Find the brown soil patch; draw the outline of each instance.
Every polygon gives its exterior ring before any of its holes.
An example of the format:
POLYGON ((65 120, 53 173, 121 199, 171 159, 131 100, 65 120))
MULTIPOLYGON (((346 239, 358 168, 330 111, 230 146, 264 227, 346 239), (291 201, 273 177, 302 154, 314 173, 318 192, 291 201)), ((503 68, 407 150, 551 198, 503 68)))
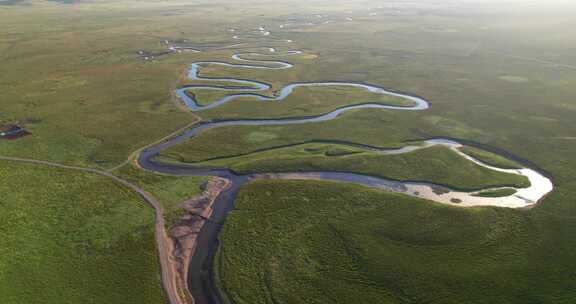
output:
POLYGON ((180 292, 183 303, 194 303, 193 298, 188 288, 187 280, 190 261, 195 250, 197 237, 205 223, 211 219, 213 203, 220 192, 228 188, 231 184, 228 180, 221 178, 213 178, 205 184, 205 189, 201 194, 182 203, 179 207, 185 209, 186 213, 169 231, 169 235, 172 240, 174 245, 172 255, 176 269, 176 283, 180 292))

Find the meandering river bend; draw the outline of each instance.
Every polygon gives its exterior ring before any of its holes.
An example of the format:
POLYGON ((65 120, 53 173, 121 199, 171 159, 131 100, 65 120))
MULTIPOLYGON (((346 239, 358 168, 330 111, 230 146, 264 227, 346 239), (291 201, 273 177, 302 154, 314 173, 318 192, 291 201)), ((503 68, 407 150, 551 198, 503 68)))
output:
MULTIPOLYGON (((221 303, 220 294, 214 280, 212 264, 218 245, 218 236, 227 214, 233 207, 235 198, 241 186, 250 181, 259 179, 310 180, 327 180, 349 182, 394 192, 398 192, 456 206, 466 207, 475 206, 496 206, 514 208, 520 208, 534 205, 553 189, 552 181, 542 173, 527 167, 520 169, 505 169, 489 165, 458 150, 464 145, 457 141, 446 139, 428 139, 416 145, 410 145, 397 149, 370 148, 375 152, 385 154, 400 154, 439 145, 447 147, 465 159, 478 165, 495 171, 520 175, 528 178, 530 186, 526 188, 518 188, 514 194, 501 197, 484 197, 475 195, 479 191, 471 192, 456 191, 433 183, 395 181, 360 174, 340 172, 294 172, 239 175, 226 168, 193 168, 189 166, 161 163, 156 158, 160 153, 203 132, 216 128, 227 126, 261 126, 316 123, 336 119, 343 113, 355 109, 383 109, 403 111, 422 111, 429 108, 430 104, 426 99, 406 93, 399 92, 370 84, 347 82, 304 82, 287 84, 277 95, 271 97, 258 93, 271 89, 271 84, 252 80, 233 78, 213 78, 200 76, 201 68, 211 65, 218 65, 232 68, 284 70, 295 66, 287 61, 246 59, 245 57, 295 56, 303 53, 297 50, 279 51, 274 47, 259 47, 262 52, 235 53, 231 58, 238 63, 215 61, 199 61, 191 64, 188 75, 191 81, 203 80, 213 82, 215 85, 189 85, 177 89, 176 94, 190 110, 197 112, 221 106, 247 96, 266 102, 282 102, 296 90, 301 87, 316 86, 361 88, 373 93, 401 98, 411 102, 411 106, 398 106, 367 102, 345 106, 319 116, 293 117, 273 119, 240 119, 202 122, 178 136, 160 144, 143 150, 138 159, 140 166, 148 170, 182 176, 217 176, 231 180, 231 187, 221 192, 214 202, 211 220, 204 225, 198 236, 197 245, 190 264, 188 283, 196 304, 221 303), (201 105, 193 96, 186 93, 195 90, 210 90, 224 92, 233 92, 207 105, 201 105)), ((272 42, 290 43, 291 40, 270 39, 270 31, 261 27, 248 33, 234 35, 234 39, 248 42, 237 43, 223 48, 233 48, 265 38, 272 42)), ((168 44, 168 49, 172 52, 182 52, 186 51, 199 52, 198 48, 168 44)))

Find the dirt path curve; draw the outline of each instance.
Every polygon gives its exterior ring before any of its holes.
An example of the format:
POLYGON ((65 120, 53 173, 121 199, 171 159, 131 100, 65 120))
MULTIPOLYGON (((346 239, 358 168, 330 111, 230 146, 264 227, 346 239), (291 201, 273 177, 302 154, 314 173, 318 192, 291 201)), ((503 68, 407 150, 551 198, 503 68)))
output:
POLYGON ((174 263, 171 257, 171 253, 173 250, 173 243, 166 233, 164 219, 164 211, 161 203, 150 194, 141 188, 127 181, 116 176, 109 172, 95 169, 67 165, 40 160, 21 158, 0 156, 0 160, 19 162, 41 165, 57 168, 73 170, 91 173, 110 178, 116 182, 129 188, 139 194, 155 211, 155 234, 161 269, 161 278, 162 284, 170 304, 184 304, 180 298, 178 289, 175 281, 176 275, 174 263))

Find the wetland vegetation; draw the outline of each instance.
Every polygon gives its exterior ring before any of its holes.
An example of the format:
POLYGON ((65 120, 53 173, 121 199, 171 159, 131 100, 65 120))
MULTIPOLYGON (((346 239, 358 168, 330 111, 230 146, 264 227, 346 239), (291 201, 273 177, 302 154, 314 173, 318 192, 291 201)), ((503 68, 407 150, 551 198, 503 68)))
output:
POLYGON ((84 173, 72 173, 68 170, 55 169, 34 165, 25 165, 0 160, 0 190, 3 194, 0 198, 0 230, 3 236, 0 241, 0 286, 1 302, 6 303, 160 303, 166 301, 160 286, 159 266, 154 239, 153 212, 139 197, 130 191, 102 177, 84 173))
POLYGON ((243 188, 237 201, 236 210, 231 213, 224 228, 223 243, 218 258, 221 282, 232 303, 270 303, 271 299, 283 299, 295 303, 522 303, 528 302, 555 303, 571 303, 574 293, 570 285, 571 268, 573 241, 564 240, 557 232, 557 228, 574 229, 567 221, 550 221, 544 216, 522 211, 499 208, 484 208, 466 209, 450 207, 415 198, 373 190, 366 187, 327 182, 293 181, 258 181, 243 188))
POLYGON ((530 185, 525 177, 516 175, 496 172, 476 165, 458 155, 448 148, 440 146, 432 147, 404 154, 387 155, 357 147, 338 144, 316 144, 312 143, 251 153, 247 155, 195 163, 194 166, 203 167, 227 167, 241 174, 276 172, 314 172, 323 171, 352 172, 396 180, 431 181, 435 183, 445 185, 455 189, 472 190, 504 185, 516 186, 522 188, 530 185))
MULTIPOLYGON (((383 1, 289 1, 283 2, 245 1, 240 8, 237 1, 67 1, 0 1, 0 125, 20 123, 33 134, 13 141, 0 141, 0 156, 22 157, 108 170, 148 191, 162 201, 168 226, 179 220, 181 202, 199 193, 205 177, 159 175, 124 162, 133 152, 192 122, 250 118, 263 119, 320 115, 349 104, 366 102, 410 106, 405 100, 346 87, 302 87, 282 102, 265 102, 246 97, 190 116, 173 93, 177 86, 214 83, 188 80, 184 74, 192 61, 235 62, 229 58, 239 50, 220 47, 248 41, 247 53, 275 46, 279 52, 298 48, 303 53, 287 57, 244 55, 247 60, 285 60, 295 67, 279 71, 206 66, 200 75, 207 77, 233 77, 268 82, 272 87, 260 93, 271 97, 290 82, 341 81, 372 84, 426 97, 433 105, 426 111, 359 109, 343 113, 338 119, 312 124, 265 126, 228 126, 208 130, 162 152, 158 160, 173 164, 226 167, 240 173, 328 170, 354 172, 400 180, 421 180, 469 190, 501 185, 526 186, 525 178, 476 166, 445 147, 432 147, 401 155, 381 155, 365 147, 397 148, 430 138, 452 138, 477 144, 460 148, 464 153, 495 167, 515 169, 530 166, 553 177, 555 190, 529 210, 487 207, 459 208, 361 186, 334 182, 263 180, 242 187, 235 207, 225 224, 215 270, 225 296, 233 303, 568 303, 576 297, 573 273, 576 268, 576 210, 575 198, 576 108, 576 40, 568 29, 575 26, 572 2, 526 5, 500 2, 418 1, 405 5, 383 1), (274 33, 269 41, 231 38, 231 29, 256 29, 264 25, 274 33), (204 48, 205 52, 166 53, 166 40, 204 48), (145 61, 139 52, 152 55, 145 61)), ((161 303, 166 301, 161 288, 152 210, 134 193, 99 175, 0 161, 0 232, 0 303, 161 303)), ((207 105, 224 96, 220 91, 195 91, 200 104, 207 105)), ((513 189, 478 191, 479 197, 496 198, 515 194, 513 189)))

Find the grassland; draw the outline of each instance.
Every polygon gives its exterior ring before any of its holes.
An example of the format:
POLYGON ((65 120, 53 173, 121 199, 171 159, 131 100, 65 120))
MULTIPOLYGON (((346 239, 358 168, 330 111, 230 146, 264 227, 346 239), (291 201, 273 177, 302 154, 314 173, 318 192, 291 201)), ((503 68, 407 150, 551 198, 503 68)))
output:
MULTIPOLYGON (((0 155, 24 157, 89 167, 110 168, 122 162, 135 150, 189 123, 193 119, 177 107, 171 99, 172 90, 191 58, 188 54, 145 63, 136 53, 140 50, 161 50, 160 39, 204 33, 211 39, 221 39, 220 27, 214 27, 193 17, 195 25, 190 27, 190 16, 171 15, 179 4, 168 4, 162 8, 157 4, 118 2, 63 5, 37 1, 22 5, 0 6, 1 33, 0 38, 0 124, 21 122, 33 135, 18 141, 0 141, 0 155)), ((153 210, 135 194, 101 177, 62 170, 1 162, 0 167, 0 208, 2 239, 0 243, 0 303, 166 303, 160 283, 160 270, 154 238, 153 210)), ((180 199, 197 192, 199 180, 158 177, 124 170, 120 173, 138 180, 139 184, 160 197, 167 206, 173 206, 180 199)), ((205 15, 206 6, 193 8, 199 16, 205 15)))
POLYGON ((203 177, 197 177, 191 176, 183 177, 157 174, 141 170, 129 164, 118 170, 116 174, 122 178, 135 184, 152 194, 161 202, 164 208, 164 214, 166 221, 166 226, 171 227, 174 222, 183 214, 183 209, 179 208, 180 204, 186 200, 201 193, 201 185, 208 180, 203 177))
MULTIPOLYGON (((370 110, 350 112, 331 122, 296 126, 222 128, 206 132, 163 155, 190 163, 251 153, 257 150, 316 141, 342 141, 397 148, 407 141, 439 136, 461 138, 500 148, 536 164, 554 178, 555 191, 530 211, 486 208, 464 210, 352 186, 328 183, 266 182, 251 185, 242 192, 237 209, 225 227, 221 279, 232 299, 255 303, 276 302, 505 303, 571 303, 575 297, 573 271, 576 267, 574 235, 576 227, 575 136, 576 41, 569 29, 574 27, 573 2, 558 6, 425 1, 404 7, 375 9, 375 17, 368 14, 373 1, 290 1, 269 3, 261 0, 239 1, 98 1, 63 4, 26 0, 0 2, 0 18, 2 25, 0 40, 0 123, 21 122, 34 134, 17 141, 0 141, 0 155, 27 157, 106 169, 121 163, 131 152, 190 122, 191 117, 173 104, 172 92, 176 85, 188 83, 183 74, 192 60, 229 60, 232 50, 161 57, 147 63, 136 55, 137 50, 161 51, 161 39, 189 39, 192 44, 230 44, 229 27, 250 28, 268 24, 278 38, 294 39, 294 45, 274 43, 278 48, 305 49, 304 55, 282 58, 296 64, 294 70, 262 71, 213 67, 203 70, 204 77, 234 76, 271 82, 274 91, 293 81, 350 81, 371 83, 421 95, 432 101, 430 110, 417 112, 370 110), (319 12, 343 18, 353 13, 353 21, 279 30, 286 19, 311 20, 319 12)), ((4 236, 0 242, 0 303, 162 303, 152 232, 152 214, 135 195, 95 176, 2 163, 0 210, 6 220, 0 224, 4 236)), ((318 114, 353 101, 373 98, 362 93, 346 93, 327 90, 303 90, 281 103, 262 103, 247 99, 201 113, 203 119, 294 116, 318 114)), ((200 180, 158 176, 123 168, 118 173, 161 197, 174 218, 177 202, 195 193, 200 180)), ((325 166, 346 166, 332 160, 363 156, 340 147, 312 157, 325 166)), ((508 160, 470 150, 466 152, 489 163, 514 167, 508 160)), ((296 166, 307 166, 301 151, 291 150, 284 159, 297 158, 296 166)), ((283 163, 250 163, 252 167, 277 166, 283 163)), ((435 167, 428 162, 418 173, 432 172, 435 167)))
POLYGON ((171 101, 171 91, 190 59, 191 54, 167 57, 151 62, 144 62, 136 51, 161 49, 159 42, 164 37, 192 36, 200 32, 217 40, 220 29, 205 25, 197 19, 198 25, 188 27, 184 17, 166 15, 174 9, 170 4, 162 9, 149 3, 141 3, 136 10, 126 2, 88 5, 41 5, 0 7, 0 17, 3 21, 3 37, 0 41, 0 87, 3 102, 0 123, 20 121, 34 134, 30 137, 0 145, 0 154, 49 160, 87 166, 112 167, 122 161, 134 150, 183 126, 191 120, 189 115, 179 110, 171 101))
MULTIPOLYGON (((220 264, 222 284, 234 302, 267 303, 282 300, 295 303, 334 302, 375 303, 572 303, 576 287, 569 278, 576 260, 572 238, 576 223, 574 197, 576 186, 573 177, 576 127, 570 117, 574 115, 575 56, 565 45, 575 46, 576 42, 565 29, 575 25, 563 6, 533 7, 498 5, 498 11, 488 4, 444 6, 422 2, 397 14, 383 11, 381 16, 358 18, 348 24, 331 24, 289 31, 284 35, 313 50, 319 56, 307 67, 306 80, 329 78, 376 83, 425 96, 433 102, 430 111, 405 113, 387 111, 350 113, 338 121, 292 128, 284 127, 211 130, 197 138, 211 137, 223 143, 216 156, 231 156, 250 152, 257 149, 316 140, 342 140, 382 146, 394 146, 405 140, 439 136, 467 139, 503 149, 534 163, 553 176, 556 188, 541 204, 529 211, 504 210, 492 208, 457 210, 363 189, 313 184, 257 183, 244 190, 225 230, 220 264), (355 213, 358 200, 381 210, 355 213), (385 200, 386 206, 370 205, 385 200), (403 209, 405 217, 393 212, 403 209), (238 252, 249 252, 245 255, 232 255, 238 252)), ((173 156, 189 161, 205 160, 217 150, 209 146, 200 148, 196 146, 177 147, 173 156)), ((469 154, 491 164, 513 168, 518 165, 508 160, 478 153, 476 149, 465 149, 469 154)), ((236 106, 231 104, 218 109, 223 112, 236 106)))
MULTIPOLYGON (((287 98, 280 101, 262 101, 252 97, 242 97, 235 100, 228 106, 224 109, 219 107, 210 110, 203 113, 203 117, 211 119, 249 118, 264 118, 308 116, 320 115, 329 112, 346 105, 362 103, 375 103, 400 106, 410 106, 414 103, 402 98, 371 93, 361 88, 339 87, 302 87, 297 89, 287 98), (259 109, 255 113, 254 109, 259 109)), ((197 97, 200 105, 207 105, 228 94, 213 91, 209 93, 200 91, 197 97)), ((255 92, 264 96, 273 97, 277 91, 273 91, 271 95, 269 92, 255 92)))
POLYGON ((259 181, 242 188, 236 207, 227 221, 218 263, 222 285, 233 303, 272 303, 280 300, 295 303, 571 303, 576 295, 572 274, 575 244, 572 238, 565 239, 556 229, 574 233, 576 226, 568 219, 552 221, 536 213, 498 208, 482 208, 466 209, 454 208, 400 195, 382 192, 359 186, 324 182, 280 181, 259 181))
MULTIPOLYGON (((403 141, 410 136, 410 126, 400 118, 392 111, 382 110, 370 111, 355 110, 344 113, 339 119, 320 123, 313 123, 298 125, 261 126, 244 126, 222 127, 203 132, 187 141, 163 153, 163 155, 186 162, 195 162, 213 158, 240 155, 263 149, 267 149, 279 146, 292 145, 312 141, 342 141, 386 147, 398 147, 403 146, 403 141)), ((414 113, 406 113, 408 117, 414 113)), ((266 107, 269 104, 261 104, 266 107)))
MULTIPOLYGON (((166 90, 158 90, 151 84, 157 81, 156 77, 144 76, 157 74, 160 78, 169 79, 174 76, 174 70, 144 65, 131 55, 123 41, 124 37, 115 36, 116 41, 102 41, 102 45, 92 45, 99 39, 84 32, 85 37, 64 32, 38 34, 21 43, 21 48, 15 47, 13 56, 9 53, 4 56, 2 68, 3 84, 3 98, 9 101, 3 109, 11 115, 10 120, 34 121, 25 125, 35 136, 0 147, 2 155, 23 155, 29 157, 86 165, 100 165, 109 166, 122 160, 130 150, 145 143, 146 138, 138 138, 137 126, 141 127, 158 136, 186 121, 186 116, 178 113, 173 109, 156 101, 170 98, 166 90), (161 130, 156 131, 144 124, 146 120, 156 121, 161 130), (41 44, 50 47, 42 47, 44 52, 35 54, 41 44), (115 83, 123 83, 125 87, 114 86, 115 83), (69 48, 70 43, 78 46, 74 48, 69 48), (63 41, 51 44, 47 41, 63 41), (147 77, 148 85, 142 85, 147 77), (98 51, 102 54, 94 56, 98 51)), ((102 29, 102 37, 108 34, 102 29)))
POLYGON ((528 180, 521 176, 496 172, 476 165, 467 160, 448 148, 439 146, 424 149, 405 154, 387 155, 372 151, 363 148, 338 144, 306 144, 283 148, 267 150, 242 156, 215 160, 193 164, 200 167, 226 167, 242 174, 275 172, 326 171, 354 172, 391 179, 407 181, 412 180, 433 182, 458 189, 469 190, 480 189, 502 185, 521 187, 529 186, 528 180))
POLYGON ((516 162, 502 156, 492 153, 476 148, 468 146, 465 146, 459 149, 466 154, 471 156, 489 165, 494 166, 499 168, 510 169, 519 169, 523 167, 516 162))
MULTIPOLYGON (((576 41, 566 32, 557 29, 570 27, 573 22, 560 3, 540 10, 541 6, 523 7, 504 5, 496 12, 490 4, 443 5, 422 2, 411 8, 402 9, 407 14, 395 13, 382 9, 377 16, 356 16, 353 22, 328 24, 314 27, 302 27, 291 30, 276 30, 277 35, 296 41, 292 48, 302 47, 315 56, 313 60, 302 60, 296 68, 281 73, 230 69, 224 72, 243 78, 252 77, 282 83, 296 78, 306 81, 331 79, 374 83, 424 96, 433 102, 428 111, 409 113, 394 111, 362 111, 347 114, 337 121, 293 127, 253 128, 249 127, 212 130, 169 152, 169 156, 190 162, 218 156, 231 156, 250 152, 256 149, 317 140, 339 140, 393 147, 404 141, 439 136, 467 139, 503 149, 534 163, 553 176, 558 188, 540 208, 553 213, 575 215, 576 209, 569 198, 576 189, 572 176, 575 128, 571 118, 576 110, 573 99, 576 73, 573 68, 574 54, 565 47, 576 45, 576 41), (508 81, 520 77, 528 81, 508 81)), ((260 111, 266 111, 266 104, 241 108, 241 103, 231 103, 217 109, 229 117, 246 117, 248 113, 258 116, 260 111)), ((269 14, 263 24, 281 24, 289 14, 289 8, 285 15, 269 14)), ((322 7, 323 11, 342 16, 343 9, 322 7)), ((209 76, 221 76, 219 67, 209 76)), ((320 8, 310 3, 308 11, 320 8)), ((296 57, 287 60, 300 60, 296 57)))
POLYGON ((0 212, 2 237, 0 241, 0 288, 1 302, 6 304, 27 303, 161 303, 165 301, 160 284, 160 275, 153 229, 154 213, 137 195, 103 177, 90 174, 79 173, 33 165, 25 165, 2 161, 0 165, 0 212))

